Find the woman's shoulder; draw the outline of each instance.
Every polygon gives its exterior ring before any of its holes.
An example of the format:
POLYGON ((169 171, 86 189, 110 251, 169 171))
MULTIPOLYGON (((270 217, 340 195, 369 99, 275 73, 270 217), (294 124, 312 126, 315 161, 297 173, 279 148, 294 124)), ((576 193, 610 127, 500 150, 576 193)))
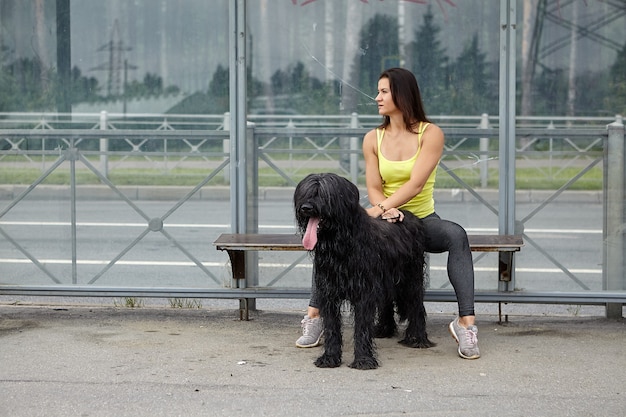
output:
POLYGON ((375 153, 377 149, 377 129, 372 129, 365 134, 363 140, 363 150, 366 151, 370 151, 375 153))
POLYGON ((435 150, 440 153, 443 151, 444 143, 445 141, 444 134, 441 128, 435 124, 431 123, 425 127, 421 137, 422 142, 424 147, 430 149, 435 150))
POLYGON ((374 140, 374 142, 377 138, 377 133, 380 128, 374 128, 367 132, 364 136, 364 141, 370 141, 374 140))
POLYGON ((432 135, 435 136, 443 136, 443 130, 437 125, 433 123, 430 122, 428 123, 423 124, 423 128, 422 134, 430 136, 432 135))

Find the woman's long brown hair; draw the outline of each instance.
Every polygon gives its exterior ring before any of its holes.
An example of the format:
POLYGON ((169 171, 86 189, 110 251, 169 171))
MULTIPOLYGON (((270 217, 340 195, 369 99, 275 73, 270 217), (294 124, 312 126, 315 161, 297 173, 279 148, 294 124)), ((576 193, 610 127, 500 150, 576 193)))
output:
MULTIPOLYGON (((407 130, 416 133, 416 130, 421 122, 430 122, 426 115, 417 81, 413 73, 403 68, 391 68, 382 72, 378 79, 387 78, 389 81, 391 94, 394 103, 401 112, 407 130)), ((385 128, 389 126, 390 122, 389 116, 383 116, 383 121, 379 128, 385 128)))

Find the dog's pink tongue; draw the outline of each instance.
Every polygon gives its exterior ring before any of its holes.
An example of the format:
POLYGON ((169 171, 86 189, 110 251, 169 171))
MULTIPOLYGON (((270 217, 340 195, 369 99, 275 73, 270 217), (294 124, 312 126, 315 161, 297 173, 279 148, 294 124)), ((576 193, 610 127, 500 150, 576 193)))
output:
POLYGON ((306 250, 313 250, 317 242, 317 229, 319 221, 319 218, 309 218, 306 230, 302 240, 303 245, 306 250))

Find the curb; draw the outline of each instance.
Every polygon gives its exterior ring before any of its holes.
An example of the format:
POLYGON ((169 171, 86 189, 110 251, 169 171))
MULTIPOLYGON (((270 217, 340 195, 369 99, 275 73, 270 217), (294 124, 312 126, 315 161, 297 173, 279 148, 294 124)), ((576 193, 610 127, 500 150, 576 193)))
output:
MULTIPOLYGON (((176 201, 180 200, 192 192, 194 187, 188 186, 118 186, 117 189, 127 198, 132 201, 176 201)), ((28 192, 29 199, 39 200, 67 200, 71 198, 71 191, 69 186, 57 185, 39 185, 28 192)), ((77 199, 100 201, 113 200, 121 198, 112 189, 105 185, 76 186, 76 195, 77 199)), ((601 204, 603 200, 603 191, 565 191, 556 198, 560 202, 566 202, 601 204)), ((440 189, 435 191, 435 199, 438 203, 471 202, 477 200, 467 189, 455 189, 440 189)), ((260 187, 258 191, 258 201, 291 201, 295 187, 260 187)), ((230 188, 226 186, 213 186, 201 188, 189 200, 203 200, 222 201, 230 199, 230 188)), ((518 190, 516 194, 516 203, 537 203, 545 201, 554 195, 556 191, 548 190, 518 190)), ((2 185, 0 189, 0 200, 14 200, 26 192, 30 186, 20 185, 2 185)), ((490 189, 475 189, 474 191, 487 201, 494 203, 499 202, 499 191, 490 189)), ((367 195, 365 189, 360 187, 361 196, 367 195)))

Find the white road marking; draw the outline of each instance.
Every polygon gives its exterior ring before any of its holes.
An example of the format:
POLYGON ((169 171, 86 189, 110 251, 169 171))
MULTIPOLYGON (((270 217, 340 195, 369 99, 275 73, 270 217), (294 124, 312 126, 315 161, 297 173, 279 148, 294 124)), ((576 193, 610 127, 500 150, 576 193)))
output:
MULTIPOLYGON (((603 230, 583 229, 525 229, 525 233, 549 234, 556 236, 563 236, 575 234, 601 234, 603 230)), ((131 261, 117 260, 116 265, 139 266, 162 266, 185 267, 194 266, 195 263, 188 261, 131 261)), ((71 222, 45 222, 23 221, 0 221, 0 226, 42 226, 46 227, 55 226, 69 227, 71 222)), ((138 227, 143 228, 148 227, 147 223, 85 222, 77 222, 77 227, 138 227)), ((196 228, 229 230, 230 224, 201 224, 165 223, 165 227, 178 228, 196 228)), ((516 271, 522 273, 562 273, 560 268, 523 268, 517 267, 516 271)), ((259 225, 259 229, 266 230, 288 230, 295 233, 295 226, 288 225, 259 225)), ((569 272, 577 274, 602 274, 602 268, 591 269, 587 268, 569 268, 569 272)), ((77 261, 77 265, 107 265, 110 260, 90 260, 82 259, 77 261)), ((497 233, 497 228, 467 228, 468 233, 481 233, 486 234, 497 233)), ((6 258, 0 260, 4 264, 26 264, 33 263, 28 259, 6 258)), ((71 264, 71 260, 65 259, 37 259, 43 264, 71 264)), ((267 268, 287 268, 291 264, 275 263, 264 263, 260 262, 258 267, 267 268)), ((498 271, 496 267, 475 267, 475 272, 491 272, 498 271)), ((226 262, 203 262, 203 266, 212 267, 225 266, 226 262)), ((446 271, 446 266, 430 266, 431 271, 446 271)), ((295 266, 295 268, 312 268, 311 263, 302 263, 295 266)))
MULTIPOLYGON (((115 264, 130 266, 161 266, 184 267, 192 267, 197 264, 189 261, 127 261, 119 260, 115 264)), ((563 270, 556 268, 516 268, 516 272, 539 273, 559 273, 563 270)), ((48 264, 65 265, 71 264, 71 260, 65 259, 38 259, 39 262, 44 265, 48 264)), ((28 259, 10 258, 0 259, 0 264, 28 264, 33 263, 28 259)), ((598 274, 602 273, 602 269, 590 269, 584 268, 580 269, 574 268, 567 269, 572 273, 581 274, 598 274)), ((76 261, 77 265, 106 265, 111 261, 107 260, 88 260, 82 259, 76 261)), ((265 268, 288 268, 291 264, 284 263, 265 263, 261 262, 258 267, 265 268)), ((475 272, 497 272, 497 268, 493 267, 474 267, 475 272)), ((203 265, 209 267, 218 267, 225 266, 227 261, 222 262, 202 262, 203 265)), ((312 269, 312 263, 302 263, 294 266, 294 268, 312 269)), ((446 271, 446 266, 430 266, 431 271, 446 271)))
MULTIPOLYGON (((553 234, 558 235, 563 234, 567 235, 576 234, 601 234, 603 230, 597 229, 529 229, 524 230, 525 233, 532 233, 553 234)), ((105 222, 77 222, 77 227, 139 227, 143 228, 148 227, 148 223, 127 223, 105 222)), ((23 221, 0 221, 0 226, 70 226, 71 222, 45 222, 23 221)), ((169 223, 165 222, 164 226, 175 228, 193 228, 222 229, 226 230, 230 229, 230 224, 197 224, 175 223, 169 223)), ((270 229, 291 230, 295 232, 294 225, 258 225, 259 229, 270 229)), ((497 228, 467 228, 466 231, 471 234, 474 233, 481 233, 486 234, 498 232, 497 228)))

